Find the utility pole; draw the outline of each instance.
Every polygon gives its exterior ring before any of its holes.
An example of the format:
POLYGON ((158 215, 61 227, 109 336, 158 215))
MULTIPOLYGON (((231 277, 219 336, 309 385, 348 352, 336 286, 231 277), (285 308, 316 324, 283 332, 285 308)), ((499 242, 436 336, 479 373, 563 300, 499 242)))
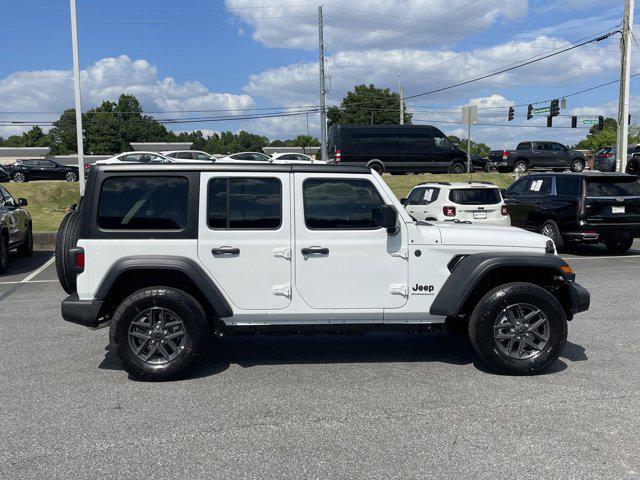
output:
POLYGON ((320 116, 321 138, 321 160, 327 161, 327 130, 326 107, 326 85, 325 76, 324 53, 323 28, 323 8, 321 4, 318 8, 319 47, 319 64, 320 86, 320 116))
POLYGON ((70 0, 70 11, 72 39, 73 63, 74 79, 75 101, 76 131, 77 139, 78 161, 78 175, 80 195, 83 196, 85 188, 85 173, 84 162, 83 139, 81 100, 81 90, 79 64, 78 41, 76 7, 76 0, 70 0))
POLYGON ((403 88, 401 84, 401 78, 399 73, 398 75, 399 82, 400 112, 400 125, 404 125, 404 93, 403 88))
POLYGON ((616 154, 616 170, 620 172, 625 172, 627 164, 628 128, 629 94, 632 30, 633 26, 634 4, 634 0, 625 0, 625 5, 624 16, 622 24, 622 34, 620 43, 621 57, 620 88, 619 96, 618 119, 616 154))

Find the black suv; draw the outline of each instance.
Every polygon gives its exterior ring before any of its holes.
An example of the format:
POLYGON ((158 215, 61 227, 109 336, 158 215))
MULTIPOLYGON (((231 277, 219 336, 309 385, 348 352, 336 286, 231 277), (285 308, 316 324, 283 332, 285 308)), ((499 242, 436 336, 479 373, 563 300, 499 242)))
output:
POLYGON ((74 166, 67 166, 52 160, 40 159, 19 159, 15 164, 10 164, 5 167, 14 181, 19 183, 31 180, 65 180, 69 182, 74 182, 78 180, 78 167, 74 166))
POLYGON ((625 252, 631 248, 634 238, 640 237, 640 182, 637 177, 627 174, 594 172, 568 173, 533 174, 519 179, 504 192, 505 202, 508 207, 513 226, 533 231, 537 231, 553 239, 559 251, 567 243, 587 242, 592 243, 604 243, 611 252, 625 252))
POLYGON ((9 254, 9 250, 16 248, 20 256, 27 256, 31 255, 33 248, 32 221, 29 212, 23 208, 27 205, 27 200, 23 198, 19 198, 17 202, 5 188, 0 186, 0 274, 5 273, 8 266, 9 254))

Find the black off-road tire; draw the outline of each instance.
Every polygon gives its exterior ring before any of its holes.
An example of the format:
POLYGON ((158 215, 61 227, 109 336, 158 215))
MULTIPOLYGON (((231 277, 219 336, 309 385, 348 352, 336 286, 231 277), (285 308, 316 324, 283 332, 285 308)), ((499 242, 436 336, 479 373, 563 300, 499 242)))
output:
POLYGON ((60 283, 64 291, 69 294, 73 294, 77 291, 76 280, 76 274, 73 272, 68 264, 68 253, 70 249, 76 247, 79 236, 80 213, 78 209, 66 214, 61 223, 56 238, 55 258, 57 275, 60 283))
POLYGON ((584 160, 580 159, 576 159, 572 161, 570 169, 573 172, 582 172, 585 168, 586 164, 584 160))
POLYGON ((126 298, 115 311, 110 327, 110 341, 111 351, 115 353, 126 371, 135 379, 146 381, 160 381, 173 379, 183 376, 196 361, 200 358, 208 343, 209 331, 204 310, 197 300, 183 291, 167 287, 158 286, 146 288, 138 291, 126 298), (184 348, 178 357, 167 363, 156 365, 144 362, 134 353, 129 343, 129 329, 131 324, 141 312, 154 307, 158 307, 168 309, 177 315, 183 323, 186 331, 184 348))
POLYGON ((559 228, 557 224, 554 220, 547 220, 540 226, 540 233, 550 238, 554 241, 556 248, 557 252, 564 251, 565 243, 559 228))
POLYGON ((18 255, 22 257, 30 257, 33 253, 33 238, 32 225, 29 225, 25 233, 25 238, 18 248, 17 251, 18 255))
POLYGON ((450 167, 449 169, 449 173, 452 174, 461 174, 466 173, 466 168, 465 164, 459 161, 454 161, 450 167))
POLYGON ((626 253, 630 249, 633 244, 633 240, 631 237, 630 239, 614 240, 604 242, 606 246, 609 251, 615 253, 626 253))
POLYGON ((567 336, 567 320, 564 310, 556 298, 544 289, 536 285, 528 283, 510 283, 496 287, 490 291, 479 301, 472 314, 469 325, 469 337, 480 361, 491 370, 497 373, 512 375, 532 375, 540 373, 549 368, 559 357, 565 347, 567 336), (547 316, 550 329, 546 345, 532 358, 521 359, 509 357, 500 350, 494 335, 495 322, 505 308, 518 303, 530 304, 537 308, 547 316))
POLYGON ((9 259, 9 255, 8 236, 3 233, 0 237, 0 274, 5 274, 8 268, 9 259))

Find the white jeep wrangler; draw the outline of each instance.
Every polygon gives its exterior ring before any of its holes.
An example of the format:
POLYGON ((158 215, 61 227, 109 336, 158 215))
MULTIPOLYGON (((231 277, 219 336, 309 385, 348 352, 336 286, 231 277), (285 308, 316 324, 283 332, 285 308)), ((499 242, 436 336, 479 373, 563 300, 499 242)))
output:
POLYGON ((589 307, 589 293, 575 282, 571 268, 555 254, 554 244, 546 237, 518 229, 461 224, 437 225, 412 220, 380 175, 364 168, 322 165, 186 164, 153 166, 99 165, 89 175, 86 191, 78 209, 67 216, 60 227, 56 252, 60 284, 71 295, 62 302, 62 316, 68 321, 96 328, 110 323, 110 346, 132 377, 156 380, 182 375, 207 346, 207 337, 252 332, 336 332, 385 330, 426 331, 446 326, 466 326, 480 361, 499 373, 532 374, 546 370, 558 357, 565 346, 568 319, 589 307))

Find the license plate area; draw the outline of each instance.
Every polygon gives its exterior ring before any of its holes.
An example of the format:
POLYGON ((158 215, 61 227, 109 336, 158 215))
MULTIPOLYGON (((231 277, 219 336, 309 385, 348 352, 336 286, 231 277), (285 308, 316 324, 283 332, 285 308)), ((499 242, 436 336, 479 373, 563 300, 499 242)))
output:
POLYGON ((486 219, 487 217, 487 213, 484 211, 474 211, 473 214, 474 219, 486 219))
POLYGON ((626 211, 625 206, 612 206, 612 214, 624 214, 626 211))

